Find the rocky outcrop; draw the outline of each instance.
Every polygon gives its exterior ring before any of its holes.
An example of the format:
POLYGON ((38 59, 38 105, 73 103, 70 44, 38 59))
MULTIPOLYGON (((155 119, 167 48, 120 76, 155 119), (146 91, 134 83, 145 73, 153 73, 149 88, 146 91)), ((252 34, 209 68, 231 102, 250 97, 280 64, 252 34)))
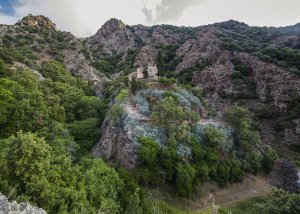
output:
MULTIPOLYGON (((201 61, 208 61, 213 64, 217 62, 220 57, 222 52, 223 52, 217 42, 220 39, 212 33, 217 32, 222 32, 218 28, 211 26, 206 28, 205 28, 194 35, 194 38, 188 39, 176 52, 177 57, 184 55, 183 61, 177 66, 175 72, 179 72, 182 69, 190 67, 197 63, 201 64, 201 61)), ((230 58, 229 52, 225 50, 223 58, 230 58)))
MULTIPOLYGON (((102 53, 106 53, 112 55, 116 50, 116 54, 126 50, 130 49, 134 50, 135 48, 134 38, 131 32, 127 29, 122 21, 115 19, 110 19, 100 28, 94 36, 87 38, 87 43, 90 47, 93 43, 97 43, 101 44, 101 45, 100 49, 102 53)), ((95 48, 100 46, 93 46, 95 48)))
POLYGON ((103 123, 101 129, 102 131, 102 135, 99 141, 95 145, 91 151, 91 154, 96 158, 101 158, 105 156, 107 160, 111 160, 114 162, 119 162, 121 167, 126 168, 130 168, 130 169, 134 168, 138 161, 138 149, 132 147, 131 143, 132 135, 130 131, 126 132, 118 127, 114 127, 114 126, 110 121, 108 116, 103 123))
POLYGON ((49 18, 42 15, 39 15, 35 16, 31 14, 29 14, 29 15, 25 17, 20 21, 16 23, 16 25, 23 26, 30 26, 45 27, 49 27, 53 29, 51 30, 57 31, 56 24, 52 22, 49 18))
POLYGON ((16 201, 11 201, 9 202, 7 198, 3 195, 0 192, 0 214, 22 214, 20 213, 27 214, 47 214, 47 212, 41 208, 35 207, 25 202, 22 202, 19 204, 18 205, 16 201))
POLYGON ((153 66, 155 65, 155 61, 157 57, 158 51, 158 50, 154 48, 149 45, 142 47, 135 58, 134 63, 134 65, 138 65, 142 67, 153 66))
MULTIPOLYGON (((133 30, 133 34, 138 37, 147 45, 153 44, 157 44, 170 45, 168 44, 176 45, 180 45, 182 40, 183 40, 189 36, 190 35, 187 35, 182 32, 175 32, 171 29, 166 29, 165 27, 159 26, 158 26, 149 27, 138 24, 140 25, 136 25, 132 26, 133 30)), ((179 27, 183 29, 189 29, 186 27, 179 27)))
POLYGON ((112 80, 116 80, 117 78, 121 77, 121 76, 123 73, 123 71, 121 71, 117 73, 110 76, 111 81, 112 80))
POLYGON ((25 69, 30 71, 36 75, 37 75, 38 79, 41 81, 45 79, 39 72, 35 70, 30 68, 22 63, 18 62, 15 61, 13 65, 12 70, 19 69, 17 68, 21 67, 25 69))
POLYGON ((72 72, 74 76, 78 76, 77 75, 81 76, 84 81, 86 81, 90 80, 92 86, 96 93, 96 96, 99 97, 103 98, 104 86, 104 82, 106 81, 110 81, 106 76, 102 74, 96 69, 89 65, 89 63, 85 58, 83 54, 81 52, 80 54, 75 51, 65 50, 64 53, 65 54, 64 63, 66 67, 66 69, 68 69, 72 72))
POLYGON ((234 81, 231 80, 231 75, 233 71, 233 67, 231 63, 227 62, 228 63, 224 65, 218 64, 220 65, 211 66, 204 70, 200 72, 195 71, 193 74, 193 79, 192 81, 195 86, 202 87, 203 89, 210 90, 222 93, 228 94, 236 94, 242 91, 248 93, 247 87, 246 86, 243 80, 239 79, 238 79, 234 81))
POLYGON ((235 55, 242 61, 244 67, 251 69, 253 73, 255 82, 257 86, 256 91, 259 97, 262 101, 266 100, 267 96, 271 95, 274 99, 275 103, 280 102, 285 102, 295 97, 300 97, 300 81, 299 77, 295 74, 289 72, 284 69, 279 67, 274 64, 268 63, 262 61, 257 57, 251 56, 246 53, 237 53, 236 51, 235 55))

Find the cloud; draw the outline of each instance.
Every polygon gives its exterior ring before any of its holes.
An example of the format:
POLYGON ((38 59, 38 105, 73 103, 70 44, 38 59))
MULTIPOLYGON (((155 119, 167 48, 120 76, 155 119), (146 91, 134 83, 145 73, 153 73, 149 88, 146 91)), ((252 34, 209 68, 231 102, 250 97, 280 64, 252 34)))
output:
MULTIPOLYGON (((53 22, 57 21, 55 17, 50 13, 49 8, 49 1, 51 0, 11 0, 9 1, 10 5, 8 6, 12 7, 11 11, 8 13, 0 12, 0 17, 1 23, 7 24, 11 24, 10 25, 14 24, 19 20, 31 13, 31 14, 36 15, 44 15, 50 18, 53 22)), ((57 27, 62 28, 59 24, 59 22, 57 27)))
POLYGON ((104 23, 111 18, 116 18, 121 20, 126 24, 132 25, 139 24, 149 25, 158 24, 170 24, 180 26, 199 26, 233 19, 244 22, 250 25, 263 26, 285 26, 295 24, 300 22, 300 14, 298 8, 300 8, 300 0, 287 0, 283 1, 277 0, 210 0, 7 0, 3 2, 1 0, 0 21, 1 24, 13 24, 30 13, 34 15, 42 14, 50 18, 53 22, 57 24, 58 29, 68 31, 79 37, 85 37, 95 34, 104 23))
POLYGON ((186 8, 195 6, 206 2, 206 0, 161 0, 156 4, 149 4, 148 5, 149 1, 153 2, 153 0, 149 0, 147 1, 143 1, 143 11, 146 16, 147 20, 148 23, 155 24, 170 22, 174 22, 178 21, 178 19, 183 13, 183 12, 186 8))
POLYGON ((293 25, 300 22, 300 15, 299 11, 300 5, 300 0, 287 0, 283 1, 277 0, 263 0, 265 1, 257 0, 210 0, 203 4, 192 7, 189 7, 184 10, 182 16, 180 16, 177 22, 169 23, 172 24, 190 26, 197 26, 226 21, 232 19, 245 23, 251 26, 272 26, 276 27, 293 25))
POLYGON ((144 20, 144 15, 139 5, 139 0, 72 0, 51 0, 49 5, 49 9, 51 13, 59 22, 61 26, 68 31, 72 32, 75 36, 82 37, 89 36, 95 34, 100 27, 108 20, 111 18, 116 18, 122 20, 126 24, 132 25, 133 24, 145 23, 144 20))
POLYGON ((2 8, 1 4, 0 6, 0 10, 2 8))

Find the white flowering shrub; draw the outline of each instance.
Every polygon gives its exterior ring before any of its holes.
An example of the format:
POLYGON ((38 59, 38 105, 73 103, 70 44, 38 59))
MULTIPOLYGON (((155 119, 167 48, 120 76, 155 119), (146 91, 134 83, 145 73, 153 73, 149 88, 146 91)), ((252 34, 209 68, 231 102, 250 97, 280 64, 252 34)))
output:
MULTIPOLYGON (((217 126, 219 125, 210 124, 208 124, 214 128, 221 130, 225 135, 226 142, 225 143, 221 145, 221 147, 225 152, 229 153, 231 148, 232 148, 234 142, 234 138, 233 135, 236 131, 237 130, 233 128, 228 126, 223 125, 217 126)), ((205 131, 208 126, 209 125, 205 125, 197 124, 196 128, 194 132, 191 132, 191 136, 196 136, 200 143, 203 144, 204 142, 203 138, 204 134, 205 131)))
POLYGON ((185 106, 185 109, 190 110, 196 107, 200 107, 201 105, 201 103, 198 97, 194 96, 192 92, 188 92, 188 91, 180 87, 179 88, 179 92, 174 92, 172 93, 178 96, 178 99, 177 99, 179 103, 185 106))
POLYGON ((149 102, 142 96, 157 96, 159 100, 163 98, 162 94, 163 96, 164 91, 160 91, 155 89, 155 90, 152 91, 148 89, 143 89, 139 91, 135 94, 137 95, 132 98, 132 102, 140 105, 139 112, 139 113, 147 115, 151 115, 152 113, 152 111, 150 111, 149 104, 149 102))
POLYGON ((178 146, 177 151, 176 149, 177 155, 182 156, 189 157, 191 155, 192 151, 191 147, 190 147, 187 145, 186 145, 179 143, 178 146))
POLYGON ((161 127, 151 126, 139 121, 134 116, 130 115, 128 115, 128 116, 122 119, 123 124, 123 128, 126 132, 127 131, 131 130, 134 141, 133 146, 138 147, 141 145, 137 142, 139 137, 149 138, 153 139, 158 145, 161 148, 165 147, 165 145, 168 141, 166 132, 164 128, 165 127, 161 127))

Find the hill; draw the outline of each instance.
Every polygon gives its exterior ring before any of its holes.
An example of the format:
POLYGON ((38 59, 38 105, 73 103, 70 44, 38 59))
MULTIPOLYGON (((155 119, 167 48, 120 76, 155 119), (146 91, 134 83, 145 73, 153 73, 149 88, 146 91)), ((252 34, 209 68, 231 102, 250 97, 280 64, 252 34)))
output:
MULTIPOLYGON (((190 206, 179 204, 184 201, 202 198, 215 193, 216 202, 220 203, 225 193, 236 200, 239 191, 228 193, 227 187, 237 189, 241 183, 248 196, 256 195, 247 186, 256 179, 260 182, 255 188, 259 194, 271 191, 270 186, 262 187, 269 180, 265 177, 272 171, 275 159, 283 157, 295 163, 296 167, 300 167, 300 24, 281 28, 253 27, 234 20, 197 27, 180 27, 168 25, 145 26, 141 25, 128 26, 118 19, 109 19, 93 36, 86 38, 77 38, 70 33, 58 30, 53 22, 43 15, 35 16, 30 14, 14 25, 0 25, 0 170, 0 192, 19 202, 26 202, 42 208, 49 213, 151 213, 160 211, 170 213, 186 213, 190 206), (140 79, 129 81, 128 75, 141 67, 144 73, 147 66, 157 66, 160 78, 156 80, 140 79), (218 197, 214 190, 208 190, 205 186, 215 189, 223 196, 218 197), (161 201, 155 204, 156 196, 161 201)), ((265 208, 270 201, 261 200, 256 202, 265 208)), ((191 211, 199 211, 204 208, 195 203, 191 211)), ((291 195, 296 202, 298 197, 291 195)))

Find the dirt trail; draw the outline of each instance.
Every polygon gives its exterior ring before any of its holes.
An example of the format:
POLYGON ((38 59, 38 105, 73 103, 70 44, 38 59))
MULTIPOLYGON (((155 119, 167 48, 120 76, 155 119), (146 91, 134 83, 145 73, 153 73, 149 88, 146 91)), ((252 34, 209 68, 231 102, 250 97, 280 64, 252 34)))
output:
POLYGON ((129 97, 126 97, 124 105, 124 109, 127 113, 127 114, 135 116, 136 118, 142 121, 151 121, 149 117, 150 116, 144 115, 139 113, 138 109, 137 109, 134 107, 132 102, 131 102, 129 97))
POLYGON ((222 204, 222 206, 228 206, 232 205, 240 200, 259 195, 263 195, 271 191, 271 185, 269 184, 269 180, 266 176, 262 175, 255 176, 253 175, 246 175, 243 182, 241 183, 229 184, 227 188, 222 189, 218 188, 217 183, 206 183, 202 188, 205 195, 204 197, 194 202, 190 202, 190 211, 204 211, 210 205, 213 200, 215 200, 215 204, 222 204))

